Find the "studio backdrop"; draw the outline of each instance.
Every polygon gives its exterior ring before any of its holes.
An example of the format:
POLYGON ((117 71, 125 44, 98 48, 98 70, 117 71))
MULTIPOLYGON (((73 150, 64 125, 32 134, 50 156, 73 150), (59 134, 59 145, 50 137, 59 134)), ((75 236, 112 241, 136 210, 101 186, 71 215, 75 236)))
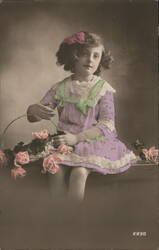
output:
MULTIPOLYGON (((100 1, 95 0, 91 1, 66 1, 62 0, 56 1, 5 1, 1 3, 0 12, 0 84, 1 88, 0 95, 0 109, 1 119, 0 126, 1 132, 11 120, 25 113, 29 105, 38 102, 52 85, 61 80, 68 74, 60 67, 56 65, 56 58, 55 54, 59 46, 63 39, 71 34, 82 30, 97 33, 102 36, 105 42, 105 47, 110 50, 114 58, 111 68, 103 73, 103 77, 116 89, 115 99, 116 117, 116 125, 120 138, 126 143, 130 144, 138 138, 143 141, 148 146, 157 145, 157 131, 158 127, 157 120, 157 41, 156 25, 157 21, 156 5, 156 1, 131 1, 127 0, 115 1, 100 1)), ((32 131, 47 127, 51 131, 55 131, 50 122, 42 122, 34 124, 28 123, 25 117, 12 125, 7 132, 5 139, 5 145, 10 147, 22 139, 26 141, 30 140, 32 131)))

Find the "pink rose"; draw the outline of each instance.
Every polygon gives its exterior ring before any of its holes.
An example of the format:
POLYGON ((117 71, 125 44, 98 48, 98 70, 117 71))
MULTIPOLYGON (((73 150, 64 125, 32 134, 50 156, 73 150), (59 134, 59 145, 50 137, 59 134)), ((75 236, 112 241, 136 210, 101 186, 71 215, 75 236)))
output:
POLYGON ((63 42, 65 43, 72 44, 77 43, 84 44, 85 42, 85 33, 83 32, 79 32, 74 34, 70 37, 66 38, 63 42))
POLYGON ((147 160, 148 160, 149 156, 149 154, 148 150, 144 148, 143 150, 142 148, 142 151, 144 154, 147 160))
POLYGON ((33 132, 32 135, 39 139, 44 139, 48 138, 49 133, 48 130, 45 129, 39 132, 33 132))
POLYGON ((149 155, 152 156, 158 156, 158 150, 156 149, 155 148, 154 146, 150 148, 149 151, 149 155))
POLYGON ((61 162, 62 160, 58 157, 51 155, 47 156, 49 157, 44 158, 43 163, 43 171, 41 172, 46 173, 48 171, 49 173, 54 174, 58 172, 59 171, 59 167, 57 163, 57 162, 61 162))
POLYGON ((0 167, 2 167, 7 163, 7 159, 3 151, 0 150, 0 167))
POLYGON ((157 148, 156 150, 154 146, 149 149, 149 154, 150 160, 156 163, 158 163, 159 161, 159 151, 157 148))
POLYGON ((72 147, 62 144, 57 148, 57 151, 62 154, 66 154, 64 155, 72 153, 73 149, 72 147))
POLYGON ((21 167, 16 167, 18 168, 13 168, 11 171, 11 176, 16 179, 18 177, 24 177, 26 174, 26 170, 21 167))
POLYGON ((23 151, 25 152, 20 152, 16 154, 15 158, 15 162, 18 163, 23 164, 21 165, 25 164, 28 164, 30 161, 29 155, 27 151, 23 151))
POLYGON ((142 149, 142 151, 144 154, 146 158, 146 160, 152 161, 156 163, 158 163, 159 159, 158 161, 159 154, 159 150, 157 149, 153 146, 153 148, 152 146, 149 150, 145 149, 142 149))

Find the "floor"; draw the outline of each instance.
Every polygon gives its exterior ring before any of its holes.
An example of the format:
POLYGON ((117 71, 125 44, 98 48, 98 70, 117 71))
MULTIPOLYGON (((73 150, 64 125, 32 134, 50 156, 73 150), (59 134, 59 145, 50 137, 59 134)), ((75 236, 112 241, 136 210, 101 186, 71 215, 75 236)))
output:
POLYGON ((157 236, 158 206, 158 168, 154 165, 137 165, 132 167, 127 171, 121 174, 102 176, 95 173, 90 176, 87 183, 85 200, 81 206, 77 206, 73 203, 69 205, 65 203, 59 205, 51 202, 48 186, 47 178, 35 169, 31 170, 29 175, 22 180, 15 181, 10 178, 8 170, 2 171, 1 169, 0 184, 0 249, 31 249, 74 250, 78 249, 83 250, 129 250, 133 249, 144 250, 157 250, 159 245, 157 236))

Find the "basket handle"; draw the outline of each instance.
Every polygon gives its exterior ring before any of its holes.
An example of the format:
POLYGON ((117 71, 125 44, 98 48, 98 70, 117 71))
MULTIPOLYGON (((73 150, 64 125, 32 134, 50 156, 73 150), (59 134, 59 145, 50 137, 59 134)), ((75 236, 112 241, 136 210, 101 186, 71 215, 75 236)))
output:
MULTIPOLYGON (((0 136, 0 148, 3 148, 4 144, 3 143, 3 139, 9 127, 16 121, 20 119, 29 116, 27 114, 23 114, 23 115, 17 117, 10 122, 9 123, 5 128, 0 136)), ((49 121, 55 126, 56 130, 58 130, 57 125, 51 120, 47 120, 49 121)))

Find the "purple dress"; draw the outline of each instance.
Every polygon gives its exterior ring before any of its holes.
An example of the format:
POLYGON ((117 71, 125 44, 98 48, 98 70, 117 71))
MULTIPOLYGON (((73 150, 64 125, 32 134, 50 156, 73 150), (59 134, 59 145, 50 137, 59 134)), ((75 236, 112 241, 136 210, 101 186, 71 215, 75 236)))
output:
POLYGON ((72 153, 67 155, 60 155, 63 161, 59 163, 68 166, 76 167, 78 166, 88 168, 94 171, 105 175, 108 174, 114 174, 122 172, 126 170, 138 160, 134 153, 127 148, 125 144, 120 141, 117 137, 117 133, 114 124, 115 113, 114 110, 113 89, 107 82, 103 80, 97 81, 100 85, 98 93, 92 103, 88 99, 84 102, 85 106, 81 103, 79 93, 72 92, 70 87, 69 94, 69 98, 65 96, 65 92, 61 89, 63 94, 59 95, 59 86, 66 87, 66 82, 71 84, 71 79, 72 78, 68 77, 61 82, 53 86, 46 94, 40 102, 45 105, 49 104, 53 108, 57 107, 59 118, 58 128, 69 132, 75 134, 79 133, 88 129, 94 126, 98 127, 102 132, 103 136, 90 140, 85 141, 74 145, 74 149, 72 153), (99 93, 104 90, 104 95, 99 93), (84 107, 85 109, 81 110, 83 109, 79 107, 84 107), (76 102, 77 99, 80 102, 76 102))

